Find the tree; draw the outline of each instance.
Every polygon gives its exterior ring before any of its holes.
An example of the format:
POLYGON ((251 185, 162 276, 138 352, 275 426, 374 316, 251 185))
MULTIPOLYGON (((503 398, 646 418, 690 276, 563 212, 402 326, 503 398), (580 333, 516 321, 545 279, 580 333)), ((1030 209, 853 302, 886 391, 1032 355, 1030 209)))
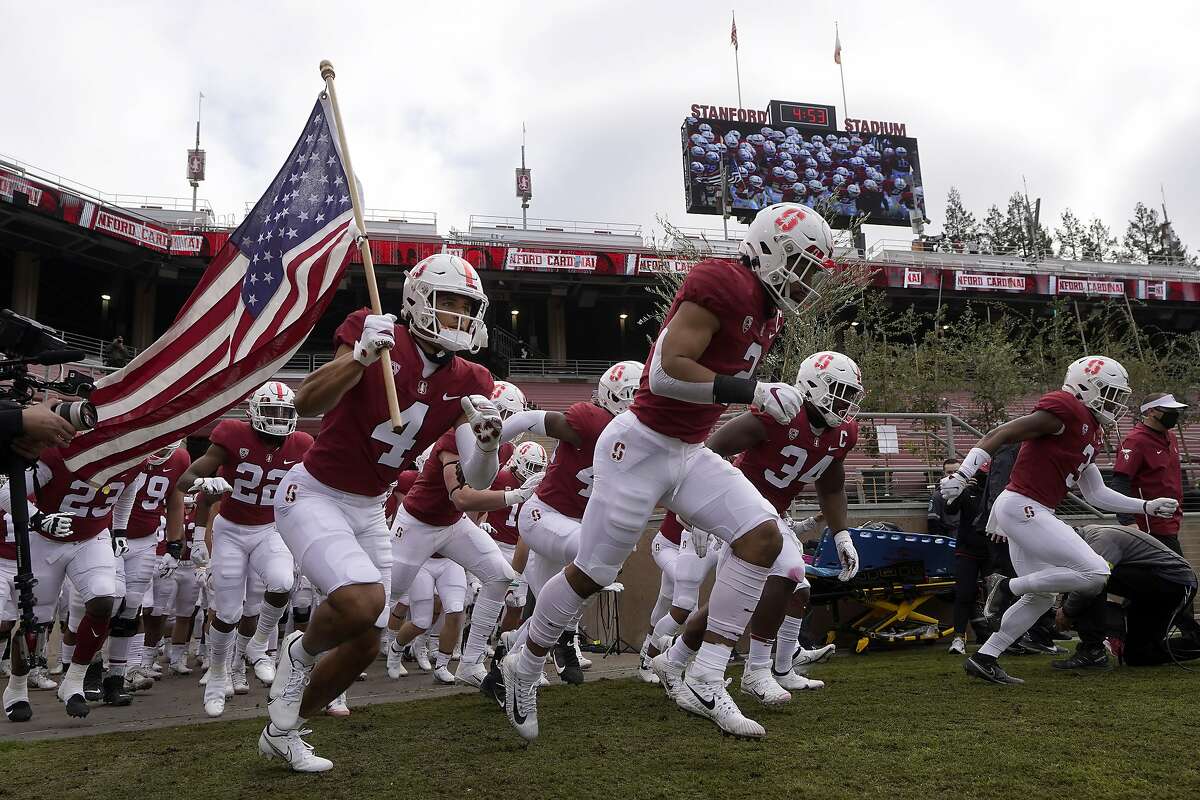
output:
POLYGON ((1055 230, 1054 234, 1059 246, 1058 254, 1060 258, 1072 260, 1076 260, 1082 257, 1083 240, 1085 233, 1085 229, 1081 221, 1074 214, 1071 209, 1067 208, 1061 214, 1059 227, 1055 230))
POLYGON ((995 254, 1009 251, 1016 244, 1011 239, 1010 232, 1004 216, 994 203, 989 209, 982 222, 982 234, 988 249, 995 254))
POLYGON ((953 186, 949 190, 946 203, 945 216, 943 224, 943 233, 950 240, 956 242, 965 242, 977 240, 979 236, 979 226, 974 215, 964 208, 959 190, 953 186))
POLYGON ((1053 241, 1047 230, 1039 223, 1035 226, 1031 208, 1026 197, 1021 192, 1014 192, 1009 198, 1005 220, 1005 224, 1011 244, 1009 248, 1018 250, 1024 258, 1040 258, 1047 255, 1053 255, 1053 241))
POLYGON ((1135 206, 1133 218, 1129 222, 1122 240, 1122 245, 1132 260, 1142 263, 1162 260, 1166 253, 1157 211, 1139 201, 1135 206))
POLYGON ((1084 231, 1081 238, 1081 260, 1087 261, 1100 262, 1108 260, 1113 256, 1116 240, 1108 226, 1097 218, 1093 218, 1084 231))

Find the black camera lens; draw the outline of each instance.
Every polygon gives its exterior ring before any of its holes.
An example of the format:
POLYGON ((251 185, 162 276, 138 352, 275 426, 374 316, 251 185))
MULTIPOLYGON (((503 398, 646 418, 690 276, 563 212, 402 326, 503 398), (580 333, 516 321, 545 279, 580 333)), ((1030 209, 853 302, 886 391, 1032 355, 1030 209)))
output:
POLYGON ((87 401, 76 401, 74 402, 61 402, 54 407, 55 412, 70 423, 78 431, 85 431, 93 429, 99 420, 95 406, 87 401))

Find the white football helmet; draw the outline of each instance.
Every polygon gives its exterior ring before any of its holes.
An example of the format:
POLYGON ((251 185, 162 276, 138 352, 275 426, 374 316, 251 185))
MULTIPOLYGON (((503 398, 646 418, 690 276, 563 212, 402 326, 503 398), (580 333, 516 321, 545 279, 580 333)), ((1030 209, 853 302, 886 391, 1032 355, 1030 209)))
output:
POLYGON ((545 470, 548 462, 547 452, 542 445, 534 441, 527 441, 518 445, 510 458, 508 465, 512 470, 515 476, 523 482, 530 477, 545 470))
POLYGON ((1111 426, 1128 412, 1127 401, 1131 393, 1127 371, 1118 361, 1104 356, 1087 356, 1073 362, 1068 368, 1062 390, 1073 394, 1091 410, 1102 425, 1111 426))
POLYGON ((191 510, 195 508, 197 504, 197 495, 194 493, 189 493, 184 495, 184 499, 183 501, 185 510, 191 510))
POLYGON ((147 460, 152 465, 157 466, 166 462, 183 443, 183 439, 168 444, 164 446, 150 455, 147 460))
POLYGON ((597 399, 601 406, 615 416, 628 409, 639 386, 644 368, 644 364, 636 361, 622 361, 611 366, 600 379, 597 388, 597 399))
POLYGON ((295 431, 298 419, 294 403, 295 395, 291 388, 279 381, 270 381, 255 391, 249 400, 248 415, 252 426, 256 431, 273 436, 286 436, 295 431))
POLYGON ((527 400, 521 389, 514 384, 504 381, 495 381, 491 399, 499 412, 502 420, 507 418, 516 413, 526 410, 528 406, 527 400))
POLYGON ((833 252, 833 234, 825 220, 813 209, 797 203, 778 203, 762 209, 751 223, 738 251, 748 258, 751 266, 779 307, 796 312, 820 295, 816 287, 833 252), (798 287, 805 294, 798 300, 792 298, 798 287))
POLYGON ((489 304, 479 276, 473 267, 463 259, 447 253, 438 253, 420 261, 407 275, 402 294, 403 312, 414 334, 447 351, 454 352, 464 350, 474 353, 487 346, 488 337, 484 317, 489 304), (470 314, 459 314, 445 311, 437 312, 438 293, 459 295, 470 299, 472 306, 470 314), (438 313, 457 318, 457 326, 448 328, 442 325, 438 318, 438 313))
POLYGON ((819 410, 828 426, 835 427, 850 421, 855 418, 860 409, 859 402, 864 392, 860 367, 846 355, 832 351, 824 351, 811 355, 802 361, 796 380, 796 387, 804 392, 809 402, 819 410))
POLYGON ((414 469, 419 472, 422 471, 431 454, 432 449, 432 445, 427 448, 414 459, 414 469))

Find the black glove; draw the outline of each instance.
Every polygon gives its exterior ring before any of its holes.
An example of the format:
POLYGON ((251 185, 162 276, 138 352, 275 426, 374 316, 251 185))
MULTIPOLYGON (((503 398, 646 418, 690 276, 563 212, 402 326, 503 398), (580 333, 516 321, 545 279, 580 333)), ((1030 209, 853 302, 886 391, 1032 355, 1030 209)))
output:
POLYGON ((44 514, 38 511, 29 520, 30 527, 55 538, 66 538, 73 534, 73 517, 68 514, 60 513, 44 514))

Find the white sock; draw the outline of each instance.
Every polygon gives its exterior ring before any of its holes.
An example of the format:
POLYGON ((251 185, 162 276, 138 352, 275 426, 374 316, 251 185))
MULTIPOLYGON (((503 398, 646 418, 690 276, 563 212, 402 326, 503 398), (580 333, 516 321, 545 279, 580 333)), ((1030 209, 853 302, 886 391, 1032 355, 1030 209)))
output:
POLYGON ((731 646, 717 643, 703 642, 688 672, 688 677, 694 681, 701 682, 710 682, 723 680, 732 650, 731 646))
POLYGON ((84 677, 90 665, 82 665, 71 662, 64 676, 62 686, 64 687, 63 694, 68 698, 73 694, 82 694, 84 677))
POLYGON ((684 639, 681 635, 674 642, 671 647, 667 652, 667 660, 671 665, 681 669, 687 667, 689 663, 696 657, 697 651, 693 650, 685 643, 684 639))
MULTIPOLYGON (((533 616, 529 619, 529 639, 540 646, 549 647, 557 642, 562 632, 577 621, 586 598, 581 597, 572 589, 562 571, 550 579, 544 586, 540 597, 538 597, 533 616)), ((533 678, 536 674, 523 676, 533 678)))
POLYGON ((123 636, 110 636, 108 641, 109 649, 109 673, 122 677, 126 674, 128 659, 128 655, 133 642, 133 637, 123 636))
POLYGON ((792 660, 798 647, 798 638, 802 623, 801 618, 786 615, 778 630, 776 642, 775 665, 775 671, 781 674, 792 670, 792 660))
POLYGON ((730 553, 723 564, 718 568, 714 585, 709 598, 709 613, 707 630, 726 640, 737 641, 745 630, 761 596, 770 568, 753 565, 730 553))
POLYGON ((677 637, 683 628, 683 624, 678 622, 669 613, 660 618, 655 625, 650 635, 654 642, 659 642, 663 636, 677 637))
POLYGON ((28 692, 28 674, 19 676, 10 674, 7 691, 6 693, 16 699, 24 697, 27 698, 28 692))
POLYGON ((767 669, 771 663, 773 641, 761 641, 751 636, 750 643, 750 650, 746 670, 753 670, 767 669))
POLYGON ((508 587, 507 583, 490 583, 485 585, 475 603, 471 618, 470 634, 462 654, 462 662, 469 664, 481 662, 485 655, 487 643, 500 618, 505 606, 504 599, 508 587))
POLYGON ((277 632, 278 623, 284 612, 286 607, 277 607, 265 602, 259 614, 255 632, 253 636, 252 643, 248 648, 254 653, 264 652, 269 645, 271 633, 277 632))
POLYGON ((209 644, 209 668, 212 676, 224 677, 229 659, 236 630, 220 631, 210 625, 207 636, 209 644))
POLYGON ((520 648, 516 664, 516 671, 519 676, 527 680, 535 680, 542 672, 546 657, 537 655, 532 652, 528 646, 520 648))
POLYGON ((184 664, 186 657, 186 644, 177 644, 171 643, 168 647, 169 655, 171 664, 184 664))
POLYGON ((134 662, 139 664, 144 667, 152 667, 155 662, 157 654, 157 646, 149 646, 142 644, 140 651, 140 659, 134 662))
POLYGON ((1004 612, 999 630, 992 634, 977 652, 997 658, 1015 641, 1023 635, 1053 604, 1053 594, 1024 594, 1004 612))
POLYGON ((451 659, 452 654, 444 653, 440 650, 436 652, 435 667, 446 667, 451 659))
POLYGON ((60 661, 65 665, 69 665, 72 661, 76 645, 63 643, 61 646, 60 661))
POLYGON ((290 656, 307 665, 314 664, 319 654, 310 652, 304 644, 304 638, 303 636, 296 639, 289 648, 289 652, 290 656))

